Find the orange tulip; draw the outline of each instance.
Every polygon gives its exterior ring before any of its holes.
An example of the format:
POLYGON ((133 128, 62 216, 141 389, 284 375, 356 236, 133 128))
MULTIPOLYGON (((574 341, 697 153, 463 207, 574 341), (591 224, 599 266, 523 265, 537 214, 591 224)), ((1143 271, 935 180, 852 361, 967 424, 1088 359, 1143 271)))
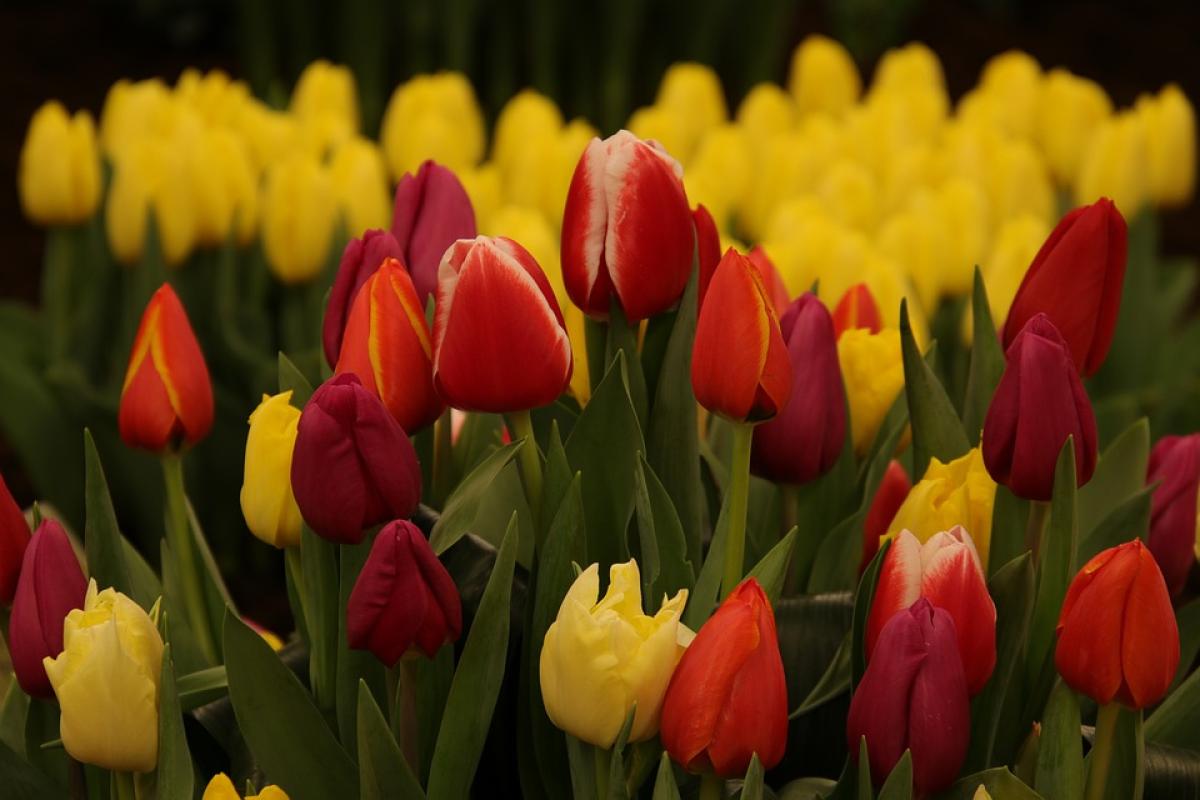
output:
POLYGON ((850 287, 838 302, 833 312, 834 330, 839 337, 846 330, 860 328, 868 329, 872 333, 878 333, 882 327, 881 316, 876 302, 868 286, 864 283, 859 283, 850 287))

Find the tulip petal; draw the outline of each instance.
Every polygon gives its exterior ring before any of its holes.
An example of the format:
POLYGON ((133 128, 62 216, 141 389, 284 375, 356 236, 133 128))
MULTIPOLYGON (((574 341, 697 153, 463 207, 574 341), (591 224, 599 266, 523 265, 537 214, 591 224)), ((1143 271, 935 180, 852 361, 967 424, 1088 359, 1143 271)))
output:
POLYGON ((911 532, 903 530, 896 536, 884 557, 868 617, 865 642, 866 659, 870 660, 884 628, 895 615, 911 606, 920 597, 922 580, 921 544, 911 532))
POLYGON ((564 284, 572 301, 591 317, 606 318, 609 312, 609 297, 611 282, 604 261, 605 236, 608 223, 608 207, 605 192, 604 177, 608 154, 604 142, 594 137, 580 158, 570 184, 564 210, 562 236, 562 260, 564 284))
POLYGON ((1134 553, 1114 550, 1103 552, 1086 565, 1069 587, 1058 626, 1059 634, 1055 658, 1056 667, 1067 684, 1102 704, 1111 702, 1121 687, 1123 679, 1122 647, 1125 607, 1138 565, 1134 553))
POLYGON ((1124 681, 1118 695, 1121 702, 1135 709, 1145 708, 1164 697, 1174 678, 1180 657, 1180 645, 1177 625, 1164 580, 1151 554, 1139 546, 1136 572, 1133 577, 1124 611, 1121 646, 1121 658, 1124 681))
MULTIPOLYGON (((962 666, 966 673, 968 691, 972 696, 980 692, 991 676, 996 660, 995 630, 996 609, 987 589, 977 555, 969 544, 958 543, 940 547, 924 567, 921 579, 921 595, 926 598, 937 608, 945 610, 953 620, 962 666)), ((932 538, 922 549, 927 550, 935 543, 932 538)))
POLYGON ((957 777, 965 760, 969 741, 970 721, 966 676, 958 650, 958 637, 951 616, 941 609, 933 609, 932 625, 925 626, 927 655, 912 684, 908 714, 908 746, 912 752, 914 787, 921 796, 948 788, 957 777))

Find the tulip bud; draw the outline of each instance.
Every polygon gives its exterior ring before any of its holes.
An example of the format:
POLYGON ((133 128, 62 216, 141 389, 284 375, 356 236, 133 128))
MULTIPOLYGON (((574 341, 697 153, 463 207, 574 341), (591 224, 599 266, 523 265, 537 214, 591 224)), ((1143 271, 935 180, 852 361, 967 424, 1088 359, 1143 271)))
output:
POLYGON ((882 329, 882 321, 878 307, 868 286, 864 283, 859 283, 852 286, 844 293, 834 309, 832 317, 835 334, 839 337, 848 329, 864 329, 875 335, 882 329))
POLYGON ((1076 76, 1064 69, 1056 68, 1046 74, 1039 103, 1038 142, 1049 166, 1060 185, 1069 186, 1076 180, 1090 135, 1112 112, 1112 103, 1102 87, 1090 80, 1076 76))
POLYGON ((708 410, 738 421, 761 421, 775 416, 785 405, 791 392, 792 378, 787 346, 782 337, 774 310, 766 295, 760 274, 750 259, 730 248, 721 259, 710 284, 710 292, 700 312, 694 341, 691 379, 697 401, 708 410))
POLYGON ((322 338, 325 357, 330 367, 335 366, 341 349, 347 318, 359 290, 387 259, 404 260, 403 250, 390 232, 383 230, 367 230, 358 238, 350 239, 345 248, 329 296, 323 321, 322 338))
POLYGON ((398 180, 405 174, 414 171, 428 158, 453 169, 464 169, 477 164, 484 155, 485 134, 483 116, 470 83, 462 73, 444 72, 431 75, 418 75, 396 88, 389 101, 382 120, 380 139, 393 177, 398 180))
POLYGON ((302 520, 291 486, 291 466, 300 410, 289 404, 293 393, 289 390, 273 396, 264 395, 261 403, 249 417, 250 429, 246 445, 243 483, 240 496, 240 503, 247 526, 258 539, 277 548, 299 546, 302 520))
POLYGON ((1074 187, 1074 198, 1081 205, 1099 197, 1110 197, 1126 218, 1136 218, 1147 200, 1152 179, 1151 160, 1144 121, 1133 110, 1126 110, 1103 121, 1088 138, 1074 187))
POLYGON ((738 108, 736 115, 736 122, 746 133, 756 148, 764 144, 774 135, 788 131, 795 126, 797 111, 794 101, 788 93, 772 82, 765 81, 756 85, 746 94, 738 108))
POLYGON ((339 374, 329 379, 315 391, 300 416, 291 465, 291 484, 300 512, 313 531, 332 542, 356 544, 362 541, 366 528, 387 521, 410 516, 418 505, 421 489, 421 474, 414 448, 403 430, 375 395, 364 388, 355 374, 339 374))
POLYGON ((401 178, 396 191, 391 231, 404 254, 403 260, 412 276, 423 309, 430 295, 436 291, 439 265, 446 251, 459 239, 473 239, 476 235, 476 221, 470 198, 454 172, 432 161, 424 161, 415 176, 407 173, 401 178))
POLYGON ((635 703, 637 707, 629 737, 630 742, 649 740, 658 732, 660 712, 669 681, 692 634, 679 620, 689 593, 684 589, 668 600, 665 596, 657 613, 651 617, 643 612, 639 569, 636 561, 610 566, 610 582, 603 598, 599 598, 598 564, 592 564, 577 577, 564 598, 554 622, 547 629, 539 661, 541 692, 548 716, 554 724, 571 735, 602 748, 611 748, 635 703))
POLYGON ((864 541, 863 554, 858 571, 860 576, 878 552, 881 538, 891 529, 891 524, 911 489, 911 482, 902 465, 894 459, 890 461, 870 506, 863 525, 864 541))
POLYGON ((1078 208, 1065 215, 1046 240, 1030 265, 1012 303, 1003 330, 1003 343, 1007 350, 1029 319, 1043 312, 1065 340, 1078 371, 1086 377, 1095 373, 1104 362, 1113 336, 1121 297, 1127 257, 1127 231, 1124 219, 1110 200, 1102 198, 1091 205, 1078 208))
MULTIPOLYGON (((207 785, 201 800, 243 800, 236 790, 230 778, 224 773, 217 773, 207 785)), ((289 800, 288 795, 276 785, 266 785, 258 794, 245 796, 244 800, 289 800)))
POLYGON ((772 606, 756 579, 748 578, 733 591, 697 633, 672 675, 663 704, 660 739, 673 760, 691 772, 711 770, 724 779, 744 775, 754 753, 766 770, 776 766, 786 750, 788 698, 772 606))
POLYGON ((790 298, 786 287, 775 265, 761 245, 756 245, 748 252, 747 257, 757 270, 766 296, 777 316, 781 317, 790 305, 790 298))
POLYGON ((481 236, 471 240, 458 240, 446 253, 439 268, 434 338, 433 378, 435 387, 449 405, 464 410, 504 413, 531 409, 551 403, 567 388, 572 372, 572 351, 562 315, 550 285, 535 259, 519 244, 507 238, 481 236))
POLYGON ((45 658, 43 664, 61 708, 60 733, 64 748, 74 760, 116 771, 149 772, 156 767, 158 752, 158 691, 164 645, 154 622, 133 600, 111 588, 98 592, 94 578, 88 585, 83 606, 68 613, 63 627, 63 652, 55 658, 45 658))
POLYGON ((1189 203, 1194 191, 1196 168, 1196 124, 1194 108, 1177 84, 1169 84, 1154 97, 1146 96, 1138 99, 1136 112, 1143 120, 1149 168, 1148 194, 1152 202, 1162 207, 1179 207, 1189 203))
POLYGON ((837 41, 820 35, 808 35, 797 47, 792 55, 788 84, 788 88, 796 102, 801 114, 824 113, 837 117, 846 112, 857 102, 861 88, 861 81, 856 65, 847 50, 837 41))
POLYGON ((197 243, 210 248, 224 246, 232 232, 237 243, 244 246, 251 242, 257 229, 259 196, 258 180, 245 145, 233 132, 225 128, 209 128, 202 131, 193 145, 187 163, 195 215, 195 232, 197 243))
POLYGON ((191 446, 207 435, 213 424, 213 399, 211 383, 205 361, 182 304, 169 284, 163 284, 151 298, 144 312, 134 341, 121 395, 118 421, 121 437, 128 446, 160 452, 177 447, 181 442, 191 446))
POLYGON ((198 235, 196 200, 192 193, 189 162, 191 151, 164 139, 136 138, 121 149, 113 162, 113 175, 105 208, 105 225, 109 246, 117 260, 122 264, 135 265, 143 258, 149 218, 153 218, 163 261, 168 266, 177 266, 193 251, 198 235))
POLYGON ((959 653, 954 620, 949 613, 922 597, 910 608, 893 616, 880 632, 875 653, 852 697, 846 730, 851 759, 857 763, 860 740, 865 737, 873 784, 881 785, 907 749, 912 755, 914 796, 926 796, 951 786, 965 761, 970 734, 970 708, 965 673, 959 653))
POLYGON ((23 212, 32 221, 41 225, 70 225, 82 223, 94 214, 99 203, 101 184, 99 156, 94 125, 90 114, 83 110, 70 117, 59 101, 49 101, 41 106, 32 117, 20 155, 18 170, 18 185, 23 212))
POLYGON ((456 586, 419 529, 407 520, 397 520, 386 525, 375 538, 369 555, 355 583, 347 604, 347 636, 350 647, 371 652, 389 668, 394 667, 405 654, 417 646, 428 658, 433 658, 444 644, 458 640, 462 626, 461 604, 456 586))
POLYGON ((1072 362, 1068 346, 1046 314, 1039 313, 1027 322, 1007 349, 1005 370, 988 409, 982 435, 983 456, 988 471, 996 482, 1004 484, 1017 496, 1032 500, 1049 501, 1052 495, 1055 469, 1059 453, 1068 437, 1073 437, 1077 485, 1082 486, 1090 480, 1095 468, 1097 456, 1097 430, 1090 401, 1072 362))
POLYGON ((335 150, 329 168, 330 182, 341 217, 347 231, 356 234, 386 226, 390 218, 388 177, 379 147, 369 140, 355 137, 342 142, 335 150))
POLYGON ((1024 52, 1013 50, 996 55, 987 61, 981 74, 979 84, 981 90, 995 100, 1006 111, 1001 117, 1002 124, 1007 132, 1021 138, 1031 138, 1035 131, 1036 119, 1043 81, 1041 68, 1036 59, 1024 52))
POLYGON ((1151 452, 1147 472, 1147 485, 1160 482, 1153 495, 1148 546, 1160 568, 1172 596, 1178 596, 1183 589, 1196 557, 1194 553, 1198 531, 1197 498, 1200 485, 1200 433, 1184 436, 1169 436, 1161 438, 1151 452))
POLYGON ((1179 633, 1166 585, 1152 555, 1139 539, 1100 552, 1079 571, 1068 588, 1056 629, 1058 637, 1054 663, 1067 685, 1103 706, 1115 701, 1135 710, 1154 705, 1166 694, 1174 678, 1180 657, 1179 633))
MULTIPOLYGON (((1003 327, 1018 289, 1031 263, 1047 238, 1049 227, 1042 219, 1030 214, 1024 214, 1005 221, 996 234, 994 242, 988 255, 979 265, 987 290, 989 308, 994 323, 1003 327)), ((968 308, 964 317, 963 331, 964 341, 968 343, 973 342, 973 311, 968 308)))
POLYGON ((267 173, 263 205, 262 242, 268 266, 277 279, 288 284, 304 283, 316 278, 327 261, 334 234, 336 211, 334 193, 328 170, 312 155, 298 152, 272 166, 267 173))
POLYGON ((693 211, 696 240, 696 250, 699 271, 698 282, 698 309, 702 304, 713 275, 721 258, 721 244, 719 232, 711 214, 705 206, 697 205, 693 211))
POLYGON ((866 454, 875 438, 884 419, 904 385, 903 365, 898 330, 886 329, 874 334, 863 328, 845 330, 837 340, 838 355, 850 412, 851 434, 855 452, 860 458, 866 454))
POLYGON ((71 544, 61 525, 53 519, 45 519, 31 539, 22 559, 20 578, 13 601, 8 633, 8 645, 12 658, 13 670, 23 691, 33 697, 48 698, 54 696, 42 659, 57 657, 63 650, 63 623, 69 611, 83 606, 87 584, 71 544))
POLYGON ((929 87, 944 90, 945 80, 942 67, 937 55, 926 45, 916 41, 903 46, 889 50, 880 58, 873 76, 870 90, 872 95, 885 91, 896 91, 916 87, 929 87))
POLYGON ((694 249, 694 226, 682 182, 682 168, 655 142, 642 140, 625 130, 603 140, 593 139, 579 161, 567 195, 562 234, 562 260, 565 285, 573 302, 593 318, 607 318, 614 292, 628 321, 637 322, 672 307, 682 294, 690 274, 694 249))
POLYGON ((12 603, 22 569, 22 561, 30 539, 30 530, 23 513, 14 500, 2 476, 0 476, 0 606, 6 606, 12 603))
POLYGON ((545 218, 556 230, 561 229, 565 202, 576 166, 591 140, 597 136, 597 130, 583 118, 576 118, 560 129, 550 151, 548 159, 545 153, 538 153, 538 158, 550 162, 544 166, 540 197, 538 204, 545 218))
POLYGON ((687 158, 693 147, 707 131, 725 122, 728 116, 724 94, 719 77, 711 67, 693 62, 679 62, 671 65, 663 75, 655 101, 655 106, 675 111, 683 122, 689 145, 677 154, 681 158, 687 158))
POLYGON ((293 90, 289 109, 294 116, 301 119, 309 119, 329 115, 336 117, 351 133, 358 132, 359 120, 357 92, 353 72, 346 66, 333 64, 323 59, 318 59, 305 66, 293 90))

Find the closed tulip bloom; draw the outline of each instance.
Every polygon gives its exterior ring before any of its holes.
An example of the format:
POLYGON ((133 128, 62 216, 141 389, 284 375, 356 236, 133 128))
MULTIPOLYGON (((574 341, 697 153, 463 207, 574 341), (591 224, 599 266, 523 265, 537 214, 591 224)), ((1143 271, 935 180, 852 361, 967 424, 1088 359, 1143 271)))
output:
POLYGON ((742 100, 736 113, 736 122, 746 133, 756 147, 762 145, 774 135, 788 131, 796 125, 797 108, 790 94, 772 82, 764 81, 753 86, 742 100))
POLYGON ((614 293, 628 321, 639 321, 671 308, 682 295, 690 273, 694 249, 694 225, 682 182, 682 170, 678 162, 652 141, 641 140, 626 130, 604 140, 593 139, 579 161, 567 195, 562 234, 562 263, 566 288, 574 303, 592 317, 606 319, 614 293))
POLYGON ((1176 207, 1186 205, 1193 197, 1196 169, 1196 121, 1193 107, 1178 85, 1172 83, 1163 88, 1156 97, 1146 96, 1139 98, 1136 109, 1144 124, 1149 168, 1148 192, 1151 201, 1160 207, 1176 207))
POLYGON ((208 247, 221 247, 232 237, 237 244, 244 246, 251 242, 257 230, 259 197, 258 178, 245 145, 241 139, 229 129, 213 127, 203 130, 194 144, 188 164, 191 191, 195 212, 195 231, 198 244, 208 247))
POLYGON ((696 239, 696 253, 699 271, 698 282, 698 309, 702 304, 713 275, 721 258, 721 242, 719 232, 711 214, 702 203, 693 209, 693 217, 696 239))
POLYGON ((124 146, 113 160, 113 174, 105 207, 105 226, 109 246, 118 262, 130 266, 138 264, 143 257, 147 239, 148 220, 153 219, 161 257, 167 266, 176 266, 182 263, 195 247, 198 235, 197 200, 192 193, 190 151, 167 140, 141 137, 124 146))
POLYGON ((1056 666, 1067 685, 1103 706, 1114 701, 1135 710, 1153 705, 1164 697, 1174 678, 1180 657, 1179 632, 1165 582, 1152 555, 1139 539, 1097 553, 1077 574, 1068 588, 1057 626, 1056 666))
POLYGON ((1125 110, 1103 121, 1088 138, 1074 187, 1075 201, 1081 205, 1099 197, 1110 197, 1126 218, 1135 218, 1150 198, 1150 188, 1153 175, 1151 168, 1151 158, 1144 121, 1134 110, 1125 110))
POLYGON ((1090 135, 1112 112, 1112 103, 1102 87, 1092 81, 1075 75, 1064 69, 1056 68, 1046 73, 1040 97, 1037 130, 1037 140, 1056 181, 1062 186, 1071 186, 1077 177, 1090 135))
POLYGON ((880 633, 875 653, 854 693, 847 721, 847 742, 852 761, 858 761, 859 741, 865 736, 873 784, 881 785, 907 749, 911 753, 915 796, 925 796, 942 790, 953 784, 965 760, 970 736, 970 706, 965 673, 958 649, 956 629, 950 613, 922 598, 908 609, 893 616, 880 633))
POLYGON ((907 473, 899 462, 893 459, 889 464, 874 496, 863 524, 864 545, 859 567, 859 575, 863 572, 878 552, 881 538, 891 530, 891 523, 912 487, 907 473))
POLYGON ((367 139, 357 137, 347 139, 335 149, 329 167, 330 180, 338 208, 347 231, 357 235, 369 229, 377 229, 388 225, 391 213, 389 193, 390 184, 382 156, 377 145, 367 139))
POLYGON ((397 520, 386 525, 377 535, 348 600, 346 611, 347 636, 350 648, 368 650, 389 668, 394 667, 405 653, 417 647, 429 658, 433 658, 444 644, 458 640, 462 626, 461 604, 456 586, 419 529, 407 520, 397 520))
POLYGON ((57 657, 63 650, 63 623, 69 611, 83 607, 87 584, 71 544, 61 525, 53 519, 45 519, 31 539, 23 557, 20 579, 13 602, 7 640, 14 672, 23 691, 33 697, 49 698, 54 695, 42 659, 57 657))
POLYGON ((1039 313, 1028 321, 1006 352, 1006 367, 987 412, 982 435, 983 457, 989 473, 997 482, 1005 485, 1017 496, 1032 500, 1047 501, 1051 499, 1057 457, 1068 437, 1073 437, 1077 485, 1082 486, 1091 479, 1097 461, 1097 429, 1090 401, 1072 362, 1067 344, 1047 316, 1039 313))
POLYGON ((99 203, 101 184, 99 154, 93 120, 85 110, 70 116, 59 101, 49 101, 41 106, 32 117, 21 152, 18 168, 18 186, 23 211, 30 220, 41 225, 70 225, 82 223, 94 214, 99 203))
POLYGON ((553 100, 531 89, 524 89, 509 99, 501 110, 496 120, 491 159, 501 170, 508 185, 506 193, 512 201, 523 205, 528 198, 515 197, 513 193, 528 190, 514 185, 523 171, 540 168, 534 161, 539 155, 544 157, 545 151, 537 152, 540 148, 556 138, 564 123, 563 116, 553 100))
POLYGON ((698 142, 703 133, 727 121, 728 113, 720 78, 711 67, 696 62, 678 62, 670 66, 662 76, 654 105, 676 111, 684 122, 688 136, 693 144, 698 142))
POLYGON ((358 238, 352 238, 346 245, 329 295, 323 320, 322 334, 323 350, 330 368, 336 365, 341 349, 346 323, 353 303, 360 289, 387 259, 404 260, 403 250, 389 230, 367 230, 358 238))
POLYGON ((748 252, 747 257, 758 271, 765 294, 772 306, 777 316, 781 317, 788 308, 790 303, 790 298, 786 287, 777 269, 764 248, 760 245, 756 245, 748 252))
POLYGON ((469 80, 459 72, 443 72, 415 76, 395 89, 385 110, 380 131, 380 140, 393 178, 399 180, 404 174, 415 171, 425 160, 431 159, 452 169, 465 169, 475 165, 483 158, 486 136, 482 114, 469 80))
POLYGON ((367 390, 355 374, 342 374, 331 377, 314 392, 299 419, 291 469, 292 490, 303 518, 316 533, 329 540, 353 545, 362 541, 366 528, 386 521, 410 516, 418 505, 421 489, 421 474, 414 448, 406 434, 375 395, 367 390))
POLYGON ((1195 433, 1185 436, 1164 436, 1151 451, 1147 474, 1147 485, 1160 482, 1153 495, 1148 546, 1159 566, 1172 596, 1178 596, 1183 589, 1196 557, 1193 553, 1197 543, 1198 518, 1197 499, 1200 483, 1200 434, 1195 433))
POLYGON ((63 634, 64 651, 55 658, 44 658, 44 666, 61 708, 60 733, 64 749, 74 760, 116 771, 149 772, 155 768, 158 755, 158 693, 164 644, 154 622, 132 599, 110 587, 99 592, 94 579, 89 583, 83 606, 67 613, 63 634))
POLYGON ((1127 257, 1127 231, 1125 221, 1110 199, 1102 198, 1093 204, 1075 209, 1064 216, 1046 240, 1030 265, 1011 305, 1003 330, 1003 342, 1006 350, 1032 317, 1041 312, 1046 315, 1066 342, 1077 369, 1084 377, 1093 375, 1105 361, 1113 336, 1121 297, 1127 257))
POLYGON ((328 169, 310 154, 299 152, 273 165, 267 173, 263 200, 262 239, 268 267, 277 279, 288 284, 304 283, 316 278, 327 261, 333 239, 336 217, 335 197, 328 169))
POLYGON ((353 72, 347 66, 333 64, 325 59, 319 59, 307 65, 302 72, 293 90, 289 108, 292 114, 301 119, 332 115, 339 119, 353 132, 357 132, 359 123, 358 99, 353 72))
MULTIPOLYGON (((1005 221, 997 232, 989 254, 979 265, 987 291, 989 308, 994 323, 1003 328, 1013 301, 1030 265, 1049 234, 1049 225, 1035 215, 1023 214, 1005 221)), ((973 311, 968 308, 964 317, 963 331, 964 341, 970 343, 973 339, 973 311)))
POLYGON ((193 445, 207 435, 213 424, 213 395, 207 366, 182 304, 169 284, 163 284, 153 295, 144 312, 135 338, 121 394, 118 422, 121 436, 127 445, 157 452, 175 448, 182 444, 193 445))
POLYGON ((597 130, 584 118, 576 118, 560 128, 550 150, 548 158, 543 152, 538 157, 549 161, 544 166, 541 181, 539 206, 544 217, 556 230, 561 229, 565 202, 577 163, 591 140, 597 136, 597 130))
MULTIPOLYGON (((207 785, 201 800, 243 800, 242 796, 238 793, 229 777, 224 773, 217 773, 207 785)), ((288 795, 276 785, 267 785, 257 794, 245 796, 244 800, 289 800, 288 795)))
POLYGON ((839 116, 847 111, 857 102, 861 88, 861 80, 856 66, 848 51, 838 42, 822 35, 809 35, 797 47, 792 56, 788 84, 788 88, 802 114, 821 113, 839 116))
POLYGON ((249 417, 250 428, 246 445, 243 483, 240 495, 241 508, 248 528, 260 540, 277 548, 299 546, 302 520, 291 486, 291 464, 301 411, 290 404, 292 394, 291 390, 272 396, 264 395, 261 403, 249 417))
POLYGON ((869 287, 864 283, 859 283, 852 286, 844 293, 834 309, 832 319, 835 333, 839 338, 844 331, 852 329, 864 329, 874 335, 883 328, 880 312, 869 287))
POLYGON ((404 254, 403 261, 411 274, 423 309, 430 295, 437 290, 438 268, 444 254, 458 239, 473 239, 476 235, 476 221, 470 198, 454 172, 432 161, 424 161, 415 175, 406 173, 400 180, 395 196, 391 231, 404 254))
POLYGON ((886 329, 874 334, 864 327, 843 331, 837 341, 838 356, 849 406, 852 440, 856 454, 861 457, 867 453, 886 415, 903 387, 904 378, 898 330, 886 329))
POLYGON ((24 554, 30 540, 30 530, 23 513, 13 498, 2 475, 0 478, 0 606, 6 606, 12 603, 21 571, 24 554))
POLYGON ((526 410, 552 403, 567 387, 572 373, 572 351, 562 314, 546 276, 528 251, 509 238, 480 236, 472 240, 459 240, 446 253, 440 265, 434 333, 433 381, 446 403, 458 409, 502 413, 526 410))
POLYGON ((554 622, 547 629, 539 660, 540 687, 547 714, 555 725, 579 739, 602 748, 612 748, 630 710, 637 704, 629 741, 644 741, 658 733, 660 713, 667 686, 692 633, 679 621, 689 593, 682 589, 671 599, 663 598, 660 609, 652 616, 643 611, 639 567, 632 561, 611 566, 609 584, 604 597, 599 597, 599 566, 593 563, 577 577, 564 598, 554 622))

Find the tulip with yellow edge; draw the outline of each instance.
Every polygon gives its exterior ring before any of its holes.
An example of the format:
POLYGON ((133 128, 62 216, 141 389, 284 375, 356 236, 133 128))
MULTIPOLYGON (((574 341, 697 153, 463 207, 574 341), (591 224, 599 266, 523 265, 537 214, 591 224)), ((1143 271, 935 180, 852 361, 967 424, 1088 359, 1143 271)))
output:
POLYGON ((485 135, 483 117, 470 82, 461 73, 444 72, 435 74, 417 75, 395 89, 383 115, 380 140, 393 179, 398 180, 406 173, 415 173, 425 160, 431 159, 454 170, 475 166, 484 155, 485 135))
POLYGON ((848 51, 838 42, 821 35, 809 35, 798 45, 792 56, 788 81, 788 88, 801 114, 817 112, 839 116, 855 104, 861 91, 861 79, 856 66, 848 51))
POLYGON ((844 331, 839 338, 837 347, 850 413, 852 443, 858 457, 864 456, 874 441, 885 416, 903 388, 904 379, 899 332, 894 329, 886 329, 874 334, 862 328, 844 331))
MULTIPOLYGON (((237 791, 229 777, 224 773, 217 773, 211 780, 206 787, 201 800, 243 800, 243 798, 237 791)), ((276 785, 267 785, 257 794, 244 796, 244 800, 289 800, 289 796, 276 785)))
POLYGON ((291 461, 301 410, 289 404, 293 393, 289 390, 273 396, 264 395, 260 404, 249 417, 250 428, 246 444, 244 478, 240 496, 241 507, 248 528, 259 540, 278 548, 299 546, 302 519, 292 491, 291 478, 291 461))
POLYGON ((82 110, 70 116, 62 103, 50 101, 41 106, 31 118, 19 159, 18 172, 18 185, 22 209, 28 219, 42 226, 79 224, 92 217, 99 203, 101 184, 99 156, 95 128, 90 114, 82 110))
POLYGON ((381 152, 373 142, 357 136, 344 142, 336 148, 329 166, 329 175, 336 201, 348 234, 359 237, 366 230, 387 228, 391 222, 392 204, 389 192, 390 185, 381 152))
POLYGON ((274 165, 267 173, 262 210, 262 239, 268 267, 282 283, 295 284, 307 282, 315 278, 327 261, 334 236, 336 209, 329 171, 310 155, 296 153, 289 158, 274 165))

